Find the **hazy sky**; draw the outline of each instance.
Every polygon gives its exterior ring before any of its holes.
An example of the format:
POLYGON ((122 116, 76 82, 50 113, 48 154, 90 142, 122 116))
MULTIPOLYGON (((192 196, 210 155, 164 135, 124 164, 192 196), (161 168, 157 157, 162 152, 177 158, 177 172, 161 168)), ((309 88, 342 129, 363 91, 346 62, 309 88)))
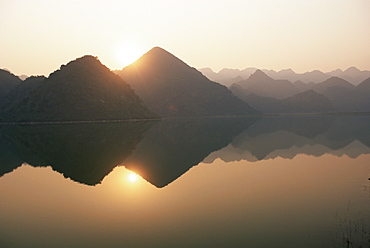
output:
POLYGON ((370 0, 222 0, 189 0, 185 1, 167 0, 98 0, 0 0, 0 68, 7 68, 15 74, 38 75, 42 74, 47 75, 69 61, 87 54, 98 56, 102 63, 113 69, 121 69, 126 62, 124 57, 129 58, 143 54, 155 46, 162 47, 196 68, 209 67, 216 71, 225 68, 239 68, 254 67, 279 70, 287 68, 291 68, 297 72, 316 70, 328 71, 339 68, 344 70, 351 66, 355 66, 363 70, 370 70, 370 0))

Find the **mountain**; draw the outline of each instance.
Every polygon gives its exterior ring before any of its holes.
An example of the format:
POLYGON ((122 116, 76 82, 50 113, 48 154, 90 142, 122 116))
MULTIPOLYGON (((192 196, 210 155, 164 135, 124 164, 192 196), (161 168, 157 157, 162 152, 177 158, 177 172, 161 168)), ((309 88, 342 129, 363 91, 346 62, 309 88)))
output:
POLYGON ((352 83, 352 84, 357 86, 359 84, 363 81, 370 77, 370 71, 365 71, 367 70, 362 71, 355 67, 351 67, 343 71, 339 69, 326 73, 329 75, 339 77, 344 79, 352 83))
POLYGON ((244 95, 242 91, 235 85, 230 88, 234 94, 243 100, 259 111, 263 113, 270 114, 276 114, 299 113, 325 113, 333 111, 333 106, 329 99, 323 95, 311 90, 296 94, 290 97, 283 99, 278 99, 271 97, 265 97, 254 94, 244 95))
POLYGON ((324 81, 313 86, 314 87, 310 88, 319 93, 322 93, 326 91, 330 88, 336 86, 338 86, 346 88, 351 90, 355 88, 355 86, 343 79, 336 77, 332 77, 324 81))
POLYGON ((129 86, 118 76, 112 72, 99 61, 96 57, 90 56, 84 56, 61 66, 60 70, 54 72, 39 85, 31 91, 27 97, 8 105, 3 113, 3 119, 6 121, 20 121, 24 122, 37 121, 85 121, 108 120, 137 119, 155 118, 157 115, 148 110, 140 99, 129 86))
MULTIPOLYGON (((260 69, 270 77, 275 79, 279 79, 288 80, 292 82, 301 81, 306 84, 311 82, 318 83, 326 80, 333 76, 341 78, 347 81, 356 86, 357 85, 366 79, 370 77, 370 71, 365 70, 361 71, 355 67, 351 67, 343 71, 339 69, 324 73, 318 70, 310 71, 311 72, 297 73, 290 69, 285 69, 278 71, 271 70, 265 69, 260 69)), ((235 78, 240 77, 246 79, 258 69, 252 67, 241 70, 237 69, 223 69, 216 73, 209 68, 205 68, 199 69, 205 76, 214 81, 222 84, 228 87, 235 83, 235 78)))
POLYGON ((287 98, 281 101, 284 107, 286 105, 285 112, 292 113, 325 113, 329 112, 333 110, 332 104, 328 98, 323 95, 318 93, 313 90, 310 90, 303 92, 287 98))
POLYGON ((370 91, 370 77, 369 77, 358 85, 356 86, 356 90, 363 92, 365 92, 369 93, 370 91))
POLYGON ((211 81, 200 72, 185 63, 170 53, 159 47, 155 47, 145 54, 139 60, 117 72, 135 91, 143 100, 146 105, 153 111, 162 116, 176 116, 180 117, 201 116, 221 116, 240 115, 257 114, 258 112, 236 97, 224 86, 211 81))
POLYGON ((291 96, 300 92, 300 88, 295 85, 287 80, 276 80, 270 77, 265 73, 261 70, 256 70, 247 80, 241 81, 237 83, 244 89, 244 95, 254 94, 265 97, 271 97, 279 99, 283 99, 291 96))
POLYGON ((360 112, 370 112, 370 77, 369 77, 358 85, 355 89, 356 100, 357 110, 360 112))
POLYGON ((33 89, 38 87, 46 78, 43 76, 31 76, 24 81, 18 84, 5 96, 4 103, 5 106, 22 99, 23 98, 29 95, 30 93, 33 89))
POLYGON ((13 89, 19 84, 23 81, 18 77, 14 75, 8 71, 0 69, 0 106, 4 104, 5 104, 5 96, 13 89))
POLYGON ((334 77, 316 85, 312 89, 322 93, 324 95, 331 101, 334 107, 334 111, 339 112, 370 112, 370 97, 369 99, 370 91, 370 78, 365 80, 356 87, 351 84, 347 81, 336 77, 334 77))

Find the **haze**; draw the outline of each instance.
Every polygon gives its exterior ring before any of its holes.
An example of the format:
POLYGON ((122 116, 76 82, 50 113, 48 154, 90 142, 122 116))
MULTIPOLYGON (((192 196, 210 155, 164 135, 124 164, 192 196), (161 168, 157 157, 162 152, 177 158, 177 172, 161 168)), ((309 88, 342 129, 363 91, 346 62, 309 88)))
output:
POLYGON ((170 1, 166 0, 156 1, 121 1, 109 0, 105 1, 79 0, 50 1, 42 0, 0 0, 0 68, 5 68, 18 75, 47 75, 72 59, 87 54, 98 56, 101 61, 111 69, 121 69, 128 62, 121 57, 134 58, 146 52, 155 46, 163 47, 196 68, 209 67, 216 71, 225 68, 242 68, 253 67, 279 70, 291 67, 296 73, 314 70, 330 71, 338 68, 343 70, 351 66, 364 70, 370 69, 370 14, 370 2, 366 0, 323 0, 301 1, 285 0, 281 1, 261 0, 240 1, 234 0, 222 1, 208 0, 170 1), (123 51, 135 51, 135 55, 123 51))

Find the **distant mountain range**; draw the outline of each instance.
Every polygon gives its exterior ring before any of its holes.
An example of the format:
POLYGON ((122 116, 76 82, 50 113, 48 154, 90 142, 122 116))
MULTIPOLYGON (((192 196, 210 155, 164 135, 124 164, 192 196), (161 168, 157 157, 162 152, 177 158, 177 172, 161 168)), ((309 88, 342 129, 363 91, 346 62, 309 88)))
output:
MULTIPOLYGON (((331 77, 338 77, 343 79, 347 81, 356 86, 362 82, 366 79, 370 77, 370 71, 366 70, 362 71, 355 67, 351 67, 343 71, 339 69, 329 72, 324 73, 318 70, 302 73, 296 73, 291 69, 287 69, 279 71, 270 70, 266 69, 261 69, 265 74, 275 79, 279 79, 288 80, 292 82, 300 81, 304 83, 318 83, 328 79, 331 77)), ((218 72, 214 72, 209 68, 203 68, 199 69, 205 76, 214 81, 222 84, 228 87, 235 83, 247 79, 259 69, 254 67, 241 70, 237 69, 223 69, 218 72)))
POLYGON ((287 80, 277 80, 270 77, 261 70, 256 70, 248 79, 240 81, 231 85, 230 89, 235 95, 263 113, 318 113, 341 112, 370 112, 370 102, 369 98, 370 92, 370 77, 356 86, 343 79, 336 77, 332 77, 319 83, 311 83, 307 84, 297 81, 293 83, 287 80))
POLYGON ((233 95, 231 91, 224 86, 211 81, 196 69, 191 67, 170 53, 159 47, 155 47, 145 54, 138 60, 134 63, 124 68, 120 71, 116 71, 135 91, 143 100, 146 105, 153 111, 161 116, 179 116, 183 117, 198 116, 228 116, 239 115, 258 114, 258 112, 247 104, 233 95))
POLYGON ((154 47, 134 63, 120 70, 113 72, 101 63, 96 57, 87 55, 70 62, 48 76, 30 77, 23 81, 8 71, 0 69, 0 122, 44 122, 122 120, 131 119, 150 119, 164 117, 244 116, 249 115, 272 114, 354 112, 370 112, 370 71, 361 71, 353 67, 344 71, 338 70, 327 73, 316 71, 300 74, 288 69, 277 72, 270 70, 263 70, 248 68, 244 70, 224 69, 217 74, 210 69, 197 70, 162 48, 154 47))

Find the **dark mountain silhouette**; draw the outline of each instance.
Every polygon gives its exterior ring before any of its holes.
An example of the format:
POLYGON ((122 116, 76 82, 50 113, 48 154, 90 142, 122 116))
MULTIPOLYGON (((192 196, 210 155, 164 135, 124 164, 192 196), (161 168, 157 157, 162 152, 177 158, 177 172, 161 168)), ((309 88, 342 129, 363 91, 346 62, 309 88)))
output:
POLYGON ((279 99, 283 99, 291 96, 300 92, 300 88, 297 87, 288 80, 276 80, 270 77, 260 70, 258 70, 250 76, 247 80, 241 81, 237 83, 242 87, 245 95, 254 94, 265 97, 271 97, 279 99))
POLYGON ((96 57, 90 56, 85 56, 61 66, 60 70, 54 72, 26 97, 21 100, 9 105, 3 113, 4 121, 86 121, 105 120, 140 119, 158 117, 147 109, 139 98, 128 85, 118 76, 112 72, 99 61, 96 57))
POLYGON ((6 103, 5 96, 13 89, 19 84, 23 81, 18 77, 14 75, 8 71, 0 69, 0 106, 1 106, 6 103))
POLYGON ((258 112, 232 94, 226 87, 211 81, 205 77, 202 73, 191 67, 173 55, 159 47, 155 47, 134 63, 117 72, 125 81, 130 84, 135 91, 143 100, 146 105, 153 111, 162 116, 179 116, 183 117, 200 116, 225 116, 240 115, 257 114, 258 112))
POLYGON ((7 140, 7 149, 10 150, 7 154, 15 154, 18 160, 13 159, 14 162, 5 164, 0 159, 0 173, 9 172, 20 165, 19 159, 33 166, 51 166, 54 170, 75 181, 89 185, 94 185, 99 183, 118 165, 119 165, 130 155, 142 138, 144 133, 157 122, 152 121, 148 122, 142 121, 137 122, 72 124, 36 125, 8 125, 4 127, 2 131, 3 135, 7 140))
POLYGON ((5 106, 7 106, 11 104, 24 98, 30 94, 32 90, 38 87, 46 78, 43 76, 33 76, 29 77, 24 81, 20 83, 9 92, 5 97, 4 107, 5 106))

